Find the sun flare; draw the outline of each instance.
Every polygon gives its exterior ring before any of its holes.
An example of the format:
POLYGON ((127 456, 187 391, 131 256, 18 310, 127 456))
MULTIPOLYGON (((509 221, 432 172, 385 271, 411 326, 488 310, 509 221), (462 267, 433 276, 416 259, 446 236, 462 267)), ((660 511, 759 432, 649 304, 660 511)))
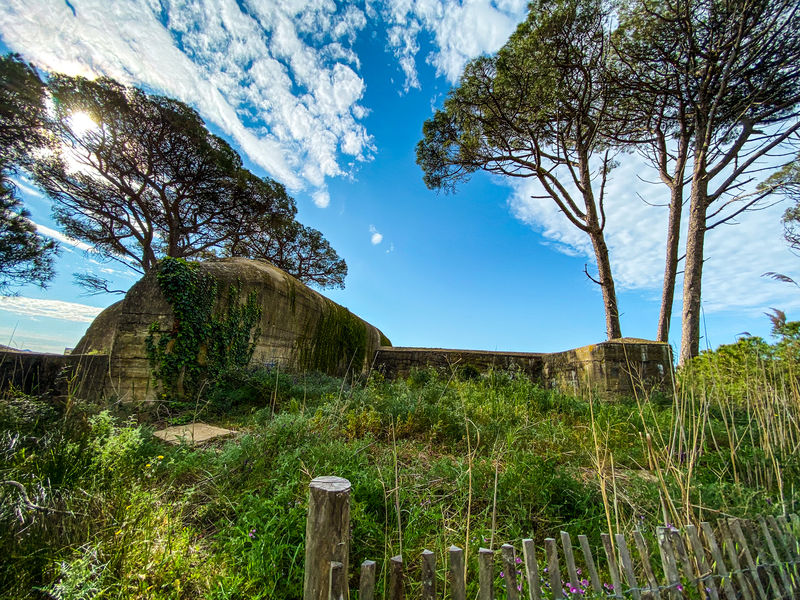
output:
POLYGON ((80 111, 72 114, 68 119, 70 127, 76 136, 81 137, 95 130, 99 127, 98 123, 85 111, 80 111))

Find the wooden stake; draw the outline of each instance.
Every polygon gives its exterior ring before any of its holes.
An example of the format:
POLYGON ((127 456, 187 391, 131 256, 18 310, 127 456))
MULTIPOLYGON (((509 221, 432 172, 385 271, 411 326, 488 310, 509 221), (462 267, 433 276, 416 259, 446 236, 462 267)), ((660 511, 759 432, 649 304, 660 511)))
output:
MULTIPOLYGON (((309 485, 309 501, 306 534, 304 586, 304 600, 328 600, 330 581, 330 562, 340 562, 345 575, 349 570, 350 504, 350 481, 338 477, 324 476, 313 479, 309 485)), ((348 592, 346 588, 334 591, 346 597, 348 592)), ((346 576, 341 579, 346 583, 346 576)))

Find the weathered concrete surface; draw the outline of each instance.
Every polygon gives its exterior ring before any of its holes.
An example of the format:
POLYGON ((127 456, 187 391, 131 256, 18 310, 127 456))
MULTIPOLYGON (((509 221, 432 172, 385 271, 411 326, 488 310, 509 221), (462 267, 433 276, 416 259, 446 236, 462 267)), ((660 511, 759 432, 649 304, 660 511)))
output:
MULTIPOLYGON (((260 330, 251 364, 277 364, 289 369, 305 370, 309 366, 304 364, 317 327, 325 315, 346 310, 268 262, 240 258, 228 258, 198 263, 200 269, 216 278, 222 292, 230 286, 240 286, 242 300, 254 290, 263 308, 260 330)), ((76 347, 82 350, 109 348, 110 360, 109 376, 104 392, 124 400, 146 401, 156 399, 156 394, 144 345, 150 325, 157 321, 162 330, 168 330, 174 321, 172 311, 162 294, 154 272, 135 283, 122 301, 106 309, 96 319, 102 325, 92 325, 76 347)), ((366 329, 366 345, 362 364, 351 364, 352 356, 338 356, 336 364, 327 371, 334 375, 344 375, 347 370, 359 372, 368 369, 375 352, 385 338, 377 328, 354 316, 366 329)))
POLYGON ((673 366, 671 349, 668 344, 636 339, 623 338, 558 353, 520 353, 418 348, 384 347, 378 349, 373 367, 389 378, 407 376, 413 368, 429 366, 448 369, 463 365, 470 365, 483 372, 492 369, 518 369, 546 387, 559 387, 572 390, 590 389, 606 396, 632 395, 657 389, 670 394, 673 389, 673 366))
POLYGON ((191 445, 198 445, 213 440, 233 435, 235 431, 206 424, 201 422, 169 427, 162 430, 156 431, 153 435, 170 444, 177 445, 183 443, 191 445))
POLYGON ((120 300, 106 308, 94 319, 84 335, 78 343, 72 350, 72 354, 87 354, 92 353, 109 354, 114 340, 124 301, 120 300))
POLYGON ((61 398, 69 396, 84 398, 98 398, 103 395, 108 375, 109 360, 107 355, 65 355, 27 352, 3 351, 0 355, 0 389, 4 389, 11 385, 25 393, 61 398))

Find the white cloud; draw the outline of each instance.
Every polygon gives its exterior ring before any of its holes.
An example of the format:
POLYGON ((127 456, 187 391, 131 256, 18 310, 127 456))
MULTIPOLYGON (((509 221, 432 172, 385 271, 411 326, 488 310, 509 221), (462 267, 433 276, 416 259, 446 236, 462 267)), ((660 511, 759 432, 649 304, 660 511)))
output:
POLYGON ((370 238, 372 245, 376 245, 380 244, 383 240, 383 235, 377 231, 374 225, 370 225, 369 230, 371 234, 371 238, 370 238))
POLYGON ((416 56, 419 51, 418 37, 423 30, 433 38, 434 50, 425 60, 436 68, 437 75, 444 75, 452 84, 458 80, 466 63, 471 59, 485 53, 494 53, 504 44, 527 13, 527 0, 392 0, 385 5, 385 17, 388 23, 388 44, 396 56, 405 75, 405 89, 419 86, 416 68, 416 56))
POLYGON ((45 317, 69 321, 91 323, 94 319, 103 309, 76 303, 53 300, 49 300, 17 296, 0 296, 0 310, 22 315, 34 317, 45 317))
POLYGON ((329 193, 325 190, 317 190, 312 194, 312 198, 315 205, 320 208, 326 208, 330 202, 330 198, 329 193))
MULTIPOLYGON (((784 309, 800 307, 800 298, 793 286, 765 279, 761 275, 769 270, 791 275, 800 271, 798 258, 789 251, 782 237, 781 217, 786 206, 775 205, 764 209, 743 214, 736 225, 724 225, 709 231, 706 237, 703 282, 703 308, 708 313, 735 310, 757 315, 772 306, 784 309)), ((621 290, 653 291, 653 297, 659 297, 662 283, 668 210, 664 205, 668 199, 668 189, 665 185, 648 183, 638 176, 652 176, 650 172, 637 156, 623 156, 620 167, 612 171, 607 193, 606 209, 608 216, 606 234, 616 286, 621 290)), ((588 237, 572 225, 551 200, 530 198, 542 193, 532 180, 514 183, 509 201, 512 214, 541 232, 547 243, 564 254, 583 257, 590 263, 594 263, 594 255, 588 237)), ((680 275, 675 300, 681 305, 680 275)), ((686 234, 686 223, 684 219, 682 244, 686 234)))
POLYGON ((48 332, 47 334, 41 334, 29 331, 21 331, 16 327, 0 327, 0 343, 14 348, 39 352, 62 354, 66 348, 75 346, 76 338, 68 334, 48 332))
POLYGON ((271 175, 294 190, 307 187, 323 188, 326 178, 347 174, 349 168, 341 165, 370 159, 374 146, 360 119, 367 113, 359 104, 364 92, 364 82, 355 70, 360 62, 350 46, 367 23, 364 12, 354 5, 339 9, 334 1, 239 3, 234 0, 166 0, 160 3, 147 0, 79 0, 55 4, 41 0, 11 0, 0 4, 0 28, 5 44, 47 70, 91 76, 105 74, 129 84, 139 84, 190 103, 238 144, 247 156, 271 175))
POLYGON ((46 236, 84 251, 93 252, 94 250, 92 246, 83 242, 67 236, 58 231, 43 225, 30 221, 34 226, 39 234, 46 236))

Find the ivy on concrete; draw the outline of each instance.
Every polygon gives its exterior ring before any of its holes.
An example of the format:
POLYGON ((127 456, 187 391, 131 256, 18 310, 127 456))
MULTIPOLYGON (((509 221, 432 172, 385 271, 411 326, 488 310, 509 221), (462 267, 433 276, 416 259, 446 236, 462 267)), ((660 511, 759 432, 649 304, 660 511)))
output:
POLYGON ((254 290, 242 303, 240 285, 232 285, 221 291, 219 282, 210 274, 202 273, 197 264, 178 258, 169 257, 162 260, 158 267, 157 279, 162 293, 174 312, 171 329, 163 330, 158 322, 151 324, 145 343, 147 355, 154 376, 159 385, 162 398, 173 401, 196 400, 212 388, 225 371, 247 365, 252 357, 260 331, 258 326, 263 312, 254 290))

